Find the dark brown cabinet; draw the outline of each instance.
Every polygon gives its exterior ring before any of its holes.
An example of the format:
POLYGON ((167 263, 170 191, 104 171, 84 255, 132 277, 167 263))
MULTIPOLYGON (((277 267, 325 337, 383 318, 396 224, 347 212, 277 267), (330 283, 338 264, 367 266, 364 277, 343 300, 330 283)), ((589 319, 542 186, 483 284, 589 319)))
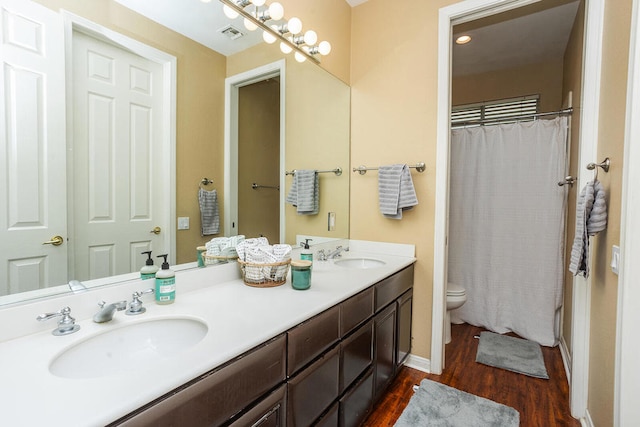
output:
POLYGON ((409 266, 363 291, 313 317, 250 351, 170 392, 110 425, 131 426, 215 426, 242 427, 326 426, 355 427, 363 422, 375 402, 384 392, 410 352, 413 285, 413 266, 409 266))
POLYGON ((113 425, 131 426, 152 426, 156 427, 189 425, 189 427, 222 425, 250 405, 267 392, 282 383, 285 379, 286 347, 286 334, 276 338, 237 358, 229 363, 190 382, 118 421, 113 425))

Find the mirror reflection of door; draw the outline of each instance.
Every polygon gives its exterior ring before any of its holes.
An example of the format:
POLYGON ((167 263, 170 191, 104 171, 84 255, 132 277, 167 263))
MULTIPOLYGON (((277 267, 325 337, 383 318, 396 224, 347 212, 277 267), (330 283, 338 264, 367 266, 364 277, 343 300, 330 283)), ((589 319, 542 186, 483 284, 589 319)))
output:
POLYGON ((2 41, 0 45, 0 152, 0 277, 0 296, 39 289, 52 282, 58 284, 67 282, 67 245, 65 126, 65 108, 64 44, 62 22, 56 13, 36 4, 19 0, 0 0, 3 15, 0 30, 2 41), (57 235, 65 239, 59 244, 53 244, 57 235))
POLYGON ((280 77, 273 77, 252 84, 240 87, 238 95, 238 233, 250 237, 265 236, 272 243, 280 242, 279 220, 280 216, 280 192, 284 189, 278 189, 280 181, 280 77))
POLYGON ((163 71, 161 65, 122 48, 74 30, 73 37, 73 153, 71 173, 73 184, 71 195, 75 201, 70 209, 73 213, 74 253, 75 277, 81 280, 92 279, 137 271, 144 263, 145 256, 140 252, 151 250, 157 255, 166 253, 162 230, 167 231, 169 224, 164 212, 168 203, 166 189, 160 188, 161 176, 170 172, 163 169, 163 153, 161 149, 154 149, 154 143, 161 141, 163 133, 162 114, 164 92, 162 88, 163 71), (158 234, 152 232, 157 225, 161 228, 158 234))

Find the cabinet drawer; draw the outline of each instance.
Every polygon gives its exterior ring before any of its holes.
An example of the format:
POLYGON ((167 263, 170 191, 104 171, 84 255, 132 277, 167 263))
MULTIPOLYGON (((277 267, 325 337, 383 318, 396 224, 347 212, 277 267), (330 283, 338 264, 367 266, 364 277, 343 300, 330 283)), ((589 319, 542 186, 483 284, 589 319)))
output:
POLYGON ((287 375, 291 376, 339 340, 339 306, 335 306, 292 329, 288 333, 288 354, 287 375))
POLYGON ((374 311, 374 292, 372 287, 365 290, 343 302, 340 306, 340 336, 342 337, 346 336, 349 332, 373 315, 374 311))
POLYGON ((285 336, 283 335, 234 360, 229 364, 200 378, 148 405, 124 420, 120 425, 127 426, 151 426, 155 427, 183 425, 192 427, 203 426, 217 426, 227 421, 268 391, 285 380, 285 365, 286 343, 285 336))
POLYGON ((259 402, 252 408, 231 424, 228 427, 284 427, 286 424, 286 384, 283 384, 282 386, 270 394, 265 398, 259 402))
POLYGON ((383 280, 375 285, 375 308, 376 312, 395 300, 413 286, 414 266, 412 265, 383 280))
POLYGON ((341 393, 352 384, 355 379, 370 366, 372 362, 373 340, 373 321, 371 320, 362 326, 340 344, 340 354, 341 358, 340 373, 340 391, 341 393))
POLYGON ((315 427, 334 427, 338 426, 339 402, 335 402, 330 408, 314 426, 315 427))
POLYGON ((339 345, 327 352, 319 359, 288 381, 287 404, 287 426, 309 426, 325 411, 338 396, 339 380, 339 345))
POLYGON ((356 427, 362 424, 370 411, 373 393, 373 372, 370 368, 367 373, 340 399, 339 424, 340 427, 356 427))

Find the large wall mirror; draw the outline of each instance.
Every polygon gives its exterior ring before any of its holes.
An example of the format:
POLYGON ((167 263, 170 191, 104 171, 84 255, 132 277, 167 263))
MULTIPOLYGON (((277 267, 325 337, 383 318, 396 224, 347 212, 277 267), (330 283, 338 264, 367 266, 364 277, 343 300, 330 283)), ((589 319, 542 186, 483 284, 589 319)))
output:
MULTIPOLYGON (((8 207, 0 218, 3 222, 0 249, 4 265, 1 270, 0 306, 70 291, 66 283, 74 278, 98 287, 132 279, 143 263, 138 253, 150 248, 155 253, 174 252, 170 255, 177 265, 195 261, 197 247, 214 237, 243 232, 243 222, 248 226, 258 222, 263 216, 275 216, 280 226, 277 236, 270 238, 296 245, 296 234, 349 238, 349 135, 350 87, 313 62, 300 63, 280 53, 277 47, 260 43, 242 48, 239 52, 220 53, 112 0, 3 0, 3 25, 15 33, 17 45, 47 43, 48 54, 57 55, 58 66, 66 73, 74 67, 86 67, 102 79, 119 72, 107 61, 113 41, 101 39, 100 31, 73 31, 71 21, 93 23, 149 49, 146 51, 161 82, 139 62, 137 47, 128 51, 136 96, 127 112, 128 126, 114 126, 111 115, 117 114, 106 100, 112 95, 74 77, 72 92, 67 84, 45 93, 58 101, 52 110, 45 113, 49 122, 56 117, 56 111, 65 113, 54 128, 67 136, 45 165, 42 158, 33 164, 13 164, 1 178, 3 204, 8 207), (248 97, 275 84, 284 86, 279 102, 285 104, 278 132, 284 145, 273 160, 267 160, 257 148, 250 148, 241 165, 231 173, 238 178, 236 187, 228 185, 229 170, 225 170, 225 90, 229 78, 279 61, 284 64, 284 75, 275 75, 247 87, 248 97), (324 170, 342 167, 343 175, 323 174, 320 181, 321 196, 318 216, 298 215, 295 208, 283 202, 293 177, 283 173, 296 169, 324 170), (212 180, 206 189, 217 189, 220 215, 220 234, 201 236, 198 190, 204 177, 212 180), (60 38, 57 48, 51 49, 49 36, 30 39, 31 15, 45 10, 60 38), (238 203, 238 217, 225 218, 225 191, 244 192, 258 198, 238 203), (114 196, 128 199, 125 224, 114 224, 109 210, 114 196), (101 236, 122 236, 127 247, 123 256, 100 242, 101 236), (276 163, 276 181, 263 181, 261 165, 276 163), (109 145, 114 140, 148 141, 148 144, 130 144, 123 152, 109 145), (166 98, 148 101, 145 91, 163 86, 166 98), (46 263, 69 266, 62 275, 53 276, 46 270, 46 263), (68 258, 46 258, 57 250, 76 247, 68 258), (38 247, 39 256, 15 256, 24 247, 38 247), (85 119, 91 126, 81 127, 75 119, 83 111, 91 111, 85 119), (114 271, 110 263, 118 256, 127 268, 114 271), (241 188, 244 182, 280 188, 251 189, 241 188), (92 130, 93 145, 85 146, 80 136, 92 130), (16 182, 32 182, 26 177, 32 174, 38 178, 33 185, 16 188, 16 182), (327 222, 329 212, 335 214, 336 222, 330 231, 327 222), (70 53, 85 52, 84 59, 75 63, 70 53), (103 221, 88 221, 84 226, 78 219, 88 215, 103 221), (38 200, 46 200, 50 211, 44 215, 38 200), (140 238, 133 237, 132 222, 140 226, 140 238), (10 231, 21 228, 29 232, 17 238, 10 231), (251 211, 258 216, 247 219, 239 214, 251 211), (60 232, 52 233, 51 222, 59 223, 60 232), (36 212, 21 223, 19 214, 36 212), (277 204, 263 199, 276 196, 277 204), (29 233, 41 233, 29 241, 29 233), (90 268, 91 265, 109 266, 108 268, 90 268), (11 11, 23 8, 12 17, 11 11), (174 96, 174 108, 168 99, 174 96)), ((47 70, 13 69, 13 48, 3 38, 3 79, 39 88, 38 74, 47 70)), ((249 119, 237 124, 249 140, 260 142, 270 131, 257 128, 258 116, 272 122, 272 108, 256 108, 264 101, 249 97, 249 119)), ((42 136, 36 132, 12 135, 10 126, 0 142, 3 144, 0 159, 6 167, 15 153, 16 144, 31 141, 36 152, 42 136)), ((13 124, 9 108, 18 105, 5 83, 2 93, 2 124, 13 124)), ((267 234, 261 228, 244 227, 247 235, 267 234)), ((207 5, 215 13, 223 14, 217 1, 207 5)), ((186 11, 175 1, 177 16, 186 11)), ((157 7, 170 7, 171 1, 158 2, 157 7)))

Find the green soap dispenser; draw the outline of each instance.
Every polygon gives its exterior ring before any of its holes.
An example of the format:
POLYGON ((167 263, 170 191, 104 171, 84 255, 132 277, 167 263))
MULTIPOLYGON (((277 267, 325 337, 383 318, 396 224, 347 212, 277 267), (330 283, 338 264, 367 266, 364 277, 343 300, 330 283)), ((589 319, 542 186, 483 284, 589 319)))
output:
POLYGON ((142 280, 153 279, 155 278, 156 273, 159 269, 159 267, 155 265, 151 256, 152 251, 145 251, 140 254, 147 254, 148 258, 145 265, 141 268, 140 272, 140 276, 142 280))
POLYGON ((310 249, 309 242, 313 240, 308 238, 304 240, 306 241, 300 243, 300 245, 303 249, 302 253, 301 251, 300 259, 303 260, 313 261, 313 253, 310 249))
POLYGON ((155 299, 157 304, 171 304, 175 302, 175 272, 171 270, 167 259, 168 254, 156 256, 159 258, 164 258, 164 262, 162 264, 162 268, 155 274, 155 299))

